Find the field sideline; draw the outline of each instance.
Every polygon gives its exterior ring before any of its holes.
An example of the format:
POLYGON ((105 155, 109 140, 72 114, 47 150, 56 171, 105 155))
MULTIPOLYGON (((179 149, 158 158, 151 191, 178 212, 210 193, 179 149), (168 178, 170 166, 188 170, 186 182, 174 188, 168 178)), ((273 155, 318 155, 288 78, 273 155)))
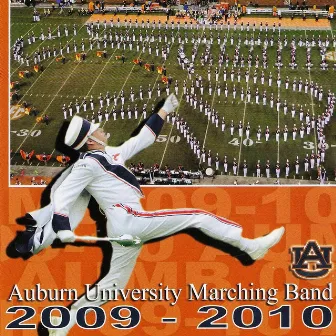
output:
MULTIPOLYGON (((247 58, 250 47, 243 44, 245 37, 263 40, 273 35, 275 41, 286 36, 289 42, 295 36, 296 40, 321 36, 322 41, 328 36, 331 41, 327 52, 335 51, 332 44, 333 30, 277 30, 273 33, 271 26, 268 32, 237 30, 204 30, 208 40, 212 34, 214 40, 210 50, 214 59, 213 66, 201 66, 200 55, 206 51, 206 43, 199 44, 195 64, 195 72, 191 80, 177 62, 178 44, 178 29, 174 29, 169 28, 167 32, 168 42, 174 37, 166 63, 167 73, 173 80, 170 92, 174 91, 174 81, 178 79, 180 107, 178 112, 205 149, 211 151, 213 168, 215 168, 215 157, 218 152, 220 163, 219 174, 223 173, 223 161, 225 154, 228 158, 230 174, 233 160, 238 160, 239 176, 243 174, 242 167, 243 161, 248 162, 248 176, 254 175, 257 159, 261 162, 263 173, 266 160, 271 160, 271 176, 275 176, 275 166, 277 159, 281 166, 281 177, 284 177, 286 159, 291 163, 290 178, 294 178, 294 161, 298 155, 301 163, 299 178, 309 179, 318 177, 316 168, 307 173, 303 173, 303 160, 305 155, 317 150, 316 132, 293 141, 290 130, 286 143, 281 137, 280 142, 275 142, 275 131, 278 124, 282 131, 286 124, 291 131, 295 122, 298 128, 300 124, 298 111, 294 119, 288 114, 284 115, 282 107, 278 113, 275 108, 255 104, 255 89, 259 88, 261 98, 265 89, 268 99, 272 92, 275 99, 279 96, 282 102, 287 99, 289 108, 292 104, 303 106, 304 111, 316 116, 325 112, 327 91, 336 92, 333 63, 328 61, 329 69, 321 72, 319 65, 321 59, 318 48, 312 48, 313 69, 309 70, 304 66, 306 62, 306 47, 297 47, 297 70, 292 70, 288 65, 291 59, 289 46, 283 49, 282 61, 284 65, 280 70, 282 84, 278 89, 276 81, 278 71, 274 66, 277 53, 276 43, 267 49, 268 59, 268 68, 263 70, 261 65, 257 70, 258 82, 253 84, 253 65, 247 83, 244 75, 247 68, 247 58), (202 113, 192 108, 186 101, 182 84, 185 79, 189 89, 196 74, 201 75, 204 83, 203 101, 207 100, 212 108, 218 112, 220 121, 225 117, 226 131, 222 132, 220 123, 218 127, 202 113), (222 43, 224 38, 228 39, 226 51, 231 60, 228 69, 228 98, 224 95, 223 66, 220 71, 219 80, 221 87, 221 96, 217 95, 218 84, 215 80, 215 69, 218 64, 219 46, 217 42, 218 33, 222 43), (294 77, 298 81, 300 77, 304 80, 312 81, 323 87, 324 96, 321 102, 307 94, 291 90, 294 77), (234 68, 235 78, 231 82, 232 59, 239 36, 242 41, 239 53, 245 55, 245 65, 234 68), (237 127, 240 120, 244 126, 251 123, 250 139, 239 139, 237 127), (262 133, 262 141, 256 142, 256 134, 259 124, 264 132, 267 125, 271 130, 270 141, 266 143, 262 133), (251 88, 251 102, 247 103, 246 94, 242 101, 240 95, 242 89, 251 88), (215 94, 209 95, 208 68, 211 74, 211 85, 215 94), (230 136, 229 125, 232 119, 235 125, 234 135, 230 136), (286 91, 284 84, 287 75, 290 81, 290 89, 286 91), (260 84, 261 71, 265 72, 265 85, 260 84), (270 71, 273 77, 272 86, 267 85, 270 71), (237 90, 237 98, 232 97, 233 84, 237 90), (241 72, 241 81, 237 80, 238 68, 241 72), (233 35, 234 45, 229 44, 233 35)), ((151 55, 146 42, 144 53, 141 44, 137 53, 135 41, 131 52, 128 47, 124 51, 126 58, 125 64, 115 57, 121 55, 123 51, 107 44, 107 58, 97 57, 96 52, 104 49, 102 45, 98 50, 96 41, 90 51, 89 38, 85 24, 89 17, 70 16, 51 16, 33 24, 31 9, 11 9, 11 46, 22 34, 24 41, 24 55, 30 55, 30 66, 21 65, 11 57, 11 81, 19 81, 19 100, 11 107, 11 166, 20 165, 23 161, 19 153, 20 148, 26 151, 35 150, 35 154, 52 154, 53 158, 48 162, 48 166, 60 166, 54 158, 59 154, 54 151, 54 141, 56 133, 64 119, 62 109, 63 104, 75 104, 76 98, 82 105, 83 98, 93 96, 96 115, 99 107, 98 95, 120 95, 122 89, 125 94, 125 112, 129 104, 133 111, 136 103, 139 111, 139 119, 128 119, 127 112, 123 121, 119 114, 121 105, 119 96, 117 108, 118 116, 115 122, 112 117, 106 123, 103 117, 103 125, 111 135, 111 144, 116 145, 126 140, 141 121, 143 103, 147 103, 147 112, 149 116, 153 105, 166 96, 165 86, 161 81, 161 75, 157 73, 156 67, 162 65, 161 48, 165 46, 163 28, 161 28, 162 40, 158 42, 159 28, 153 30, 155 41, 151 43, 151 55), (58 48, 70 44, 70 54, 65 53, 65 65, 51 57, 42 61, 44 72, 33 72, 33 57, 36 49, 58 48), (25 101, 39 111, 38 117, 46 113, 50 118, 49 125, 37 123, 35 116, 23 115, 17 107, 25 101), (27 38, 33 31, 38 38, 42 29, 46 36, 49 26, 54 40, 39 40, 28 46, 27 38), (73 47, 74 41, 80 47, 83 38, 87 59, 76 62, 73 47), (149 72, 131 61, 140 57, 147 63, 155 63, 155 71, 149 72), (20 79, 18 73, 25 70, 32 71, 32 77, 20 79), (148 84, 154 87, 152 99, 148 99, 148 84), (135 102, 129 102, 131 86, 135 93, 135 102), (142 84, 144 100, 139 100, 139 88, 142 84), (157 84, 160 84, 161 96, 157 97, 157 84), (65 24, 70 32, 67 38, 64 33, 65 24), (160 51, 158 58, 155 54, 156 43, 160 51), (61 38, 57 37, 57 26, 61 30, 61 38), (77 35, 72 34, 75 23, 77 35)), ((133 159, 134 164, 141 161, 147 168, 156 163, 163 167, 168 164, 172 169, 182 164, 186 170, 199 170, 199 160, 183 136, 171 123, 166 123, 156 143, 133 159)), ((334 179, 334 170, 336 166, 336 127, 333 116, 325 131, 327 146, 325 165, 329 179, 334 179)), ((151 33, 152 29, 116 27, 105 29, 100 21, 99 38, 104 39, 104 33, 119 31, 128 32, 138 40, 140 34, 151 33)), ((182 28, 180 32, 186 56, 191 59, 193 46, 192 33, 196 38, 200 31, 182 28)), ((255 46, 252 54, 262 56, 262 47, 255 46)), ((90 108, 85 114, 81 105, 80 116, 92 118, 90 108)), ((32 159, 31 165, 42 164, 36 159, 32 159)))

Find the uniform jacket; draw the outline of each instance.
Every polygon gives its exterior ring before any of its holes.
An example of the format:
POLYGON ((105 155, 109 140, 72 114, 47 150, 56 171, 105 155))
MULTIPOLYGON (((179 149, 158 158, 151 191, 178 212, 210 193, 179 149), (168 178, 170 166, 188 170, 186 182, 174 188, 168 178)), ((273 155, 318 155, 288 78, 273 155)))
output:
POLYGON ((83 218, 91 196, 94 197, 102 210, 109 208, 118 203, 131 204, 139 204, 139 200, 143 195, 139 184, 135 176, 125 166, 125 162, 133 156, 145 148, 153 144, 163 125, 164 121, 159 115, 153 114, 148 120, 137 136, 132 137, 120 146, 116 147, 105 146, 105 151, 96 150, 80 154, 80 159, 63 172, 51 189, 50 198, 50 204, 38 210, 29 213, 37 221, 37 228, 34 237, 34 243, 32 252, 35 254, 52 243, 56 237, 56 233, 60 230, 74 230, 83 218))

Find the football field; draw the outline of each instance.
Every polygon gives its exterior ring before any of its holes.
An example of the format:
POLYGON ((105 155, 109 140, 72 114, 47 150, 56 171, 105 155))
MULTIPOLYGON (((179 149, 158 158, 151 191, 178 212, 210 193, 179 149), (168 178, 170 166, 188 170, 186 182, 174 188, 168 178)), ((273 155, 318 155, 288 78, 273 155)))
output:
MULTIPOLYGON (((30 162, 33 166, 42 164, 35 155, 44 153, 53 157, 46 164, 54 167, 59 165, 55 158, 59 155, 54 149, 56 135, 64 119, 64 103, 66 108, 66 118, 70 121, 69 106, 73 109, 72 115, 76 114, 76 100, 79 107, 79 115, 90 120, 94 117, 97 123, 102 95, 102 126, 110 134, 109 145, 117 145, 128 139, 133 131, 143 120, 143 108, 145 104, 148 117, 156 104, 167 96, 166 86, 157 70, 164 63, 161 51, 169 47, 165 64, 167 73, 172 79, 170 93, 175 92, 175 84, 177 80, 180 105, 176 114, 178 118, 165 124, 161 134, 153 145, 133 158, 128 164, 142 162, 147 169, 157 163, 163 170, 166 165, 172 169, 182 165, 186 171, 196 171, 208 167, 208 153, 211 158, 211 167, 219 174, 224 174, 224 159, 226 155, 228 166, 228 174, 233 174, 233 162, 237 164, 237 174, 242 176, 244 160, 247 166, 247 176, 256 175, 256 165, 260 159, 261 174, 265 177, 265 165, 269 159, 271 176, 276 177, 275 168, 278 161, 280 166, 280 176, 285 178, 285 165, 288 160, 290 166, 288 179, 316 180, 318 173, 315 157, 315 166, 304 172, 304 159, 325 146, 325 162, 320 163, 325 167, 328 179, 334 180, 336 163, 336 135, 335 116, 330 116, 323 128, 325 142, 321 145, 318 132, 318 120, 326 112, 328 92, 336 92, 335 51, 332 26, 317 30, 272 27, 273 19, 268 17, 269 28, 260 30, 258 23, 253 30, 253 17, 250 26, 237 24, 237 29, 224 27, 197 29, 196 24, 191 28, 182 22, 179 30, 176 22, 166 30, 163 23, 159 29, 157 20, 155 27, 125 26, 124 22, 118 27, 116 16, 106 16, 106 28, 101 18, 97 27, 97 17, 73 15, 67 16, 54 13, 38 22, 32 22, 32 10, 28 8, 11 9, 10 35, 12 48, 16 40, 22 36, 24 61, 15 60, 11 49, 10 79, 15 85, 19 97, 11 102, 10 117, 10 135, 11 165, 21 165, 23 161, 19 150, 30 152, 34 150, 34 156, 30 162), (190 62, 194 53, 194 70, 189 76, 186 63, 183 70, 177 59, 181 51, 190 62), (320 69, 322 47, 326 49, 328 69, 320 69), (121 96, 123 91, 125 99, 124 105, 125 117, 121 116, 121 96), (34 60, 39 50, 41 59, 34 71, 34 60), (90 19, 93 24, 93 35, 89 35, 87 26, 90 19), (39 122, 38 117, 49 115, 49 123, 39 122), (311 56, 312 67, 307 67, 307 49, 311 56), (295 159, 299 159, 299 174, 295 174, 295 159), (144 64, 154 64, 154 71, 147 71, 144 64), (298 128, 296 139, 292 140, 294 124, 298 128), (113 115, 114 95, 117 99, 115 119, 113 115), (294 51, 297 67, 290 66, 294 51), (76 59, 76 54, 86 53, 85 59, 76 59), (33 32, 36 38, 35 42, 27 43, 33 32), (198 103, 190 102, 191 90, 198 103), (20 78, 23 71, 29 72, 31 76, 20 78), (280 54, 282 66, 277 67, 276 62, 280 54), (238 126, 241 121, 243 135, 240 137, 238 126), (190 142, 199 143, 200 153, 190 142), (218 152, 219 169, 214 165, 218 152), (303 138, 299 135, 302 123, 304 130, 303 138), (133 61, 141 58, 143 62, 142 66, 133 61), (106 100, 107 93, 111 98, 109 107, 106 100), (152 90, 151 99, 148 93, 149 83, 152 90), (208 115, 204 113, 206 105, 210 108, 208 115), (249 135, 245 133, 247 124, 250 126, 249 135), (276 132, 279 127, 279 141, 276 141, 276 132), (260 141, 257 136, 259 126, 261 130, 260 141), (184 81, 188 94, 184 94, 183 85, 184 81), (304 89, 307 81, 309 85, 307 94, 304 89), (269 141, 264 135, 269 128, 269 141), (222 53, 224 63, 218 64, 222 53), (134 93, 134 101, 130 98, 132 89, 134 93), (205 163, 202 157, 203 147, 205 152, 205 163), (125 63, 121 59, 121 54, 125 54, 125 63), (144 92, 140 100, 140 86, 144 92), (231 136, 231 122, 235 127, 231 136), (97 52, 106 50, 106 56, 97 52), (127 112, 128 105, 131 111, 130 118, 127 112), (322 87, 323 92, 320 98, 318 93, 322 87), (61 48, 64 58, 63 63, 60 54, 61 48), (89 100, 93 98, 93 111, 89 100), (84 99, 88 109, 84 112, 84 99), (23 103, 27 104, 29 110, 23 108, 23 103), (284 108, 285 104, 289 106, 286 114, 284 108), (104 113, 110 114, 107 122, 104 113), (201 98, 204 106, 200 112, 201 98), (311 82, 318 90, 311 89, 311 82), (286 89, 286 77, 290 83, 286 89), (281 104, 277 110, 277 98, 281 104), (200 86, 201 81, 204 88, 202 93, 200 86), (135 118, 135 107, 139 117, 135 118), (223 131, 223 117, 226 125, 223 131), (285 139, 286 127, 289 133, 285 139), (203 81, 195 80, 201 76, 203 81), (295 38, 295 49, 292 43, 295 38)), ((137 16, 129 15, 127 19, 135 20, 137 16)), ((162 15, 162 22, 167 18, 162 15)))

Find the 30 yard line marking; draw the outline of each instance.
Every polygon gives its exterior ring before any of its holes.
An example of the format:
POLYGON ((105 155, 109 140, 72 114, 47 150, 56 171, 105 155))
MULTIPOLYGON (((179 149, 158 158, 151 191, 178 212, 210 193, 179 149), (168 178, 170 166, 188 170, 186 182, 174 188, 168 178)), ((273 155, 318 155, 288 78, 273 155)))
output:
MULTIPOLYGON (((78 63, 73 69, 70 74, 63 83, 62 85, 56 93, 54 97, 50 102, 46 108, 45 107, 44 112, 48 110, 48 109, 51 105, 60 92, 67 82, 79 65, 81 63, 78 63)), ((12 159, 28 138, 30 134, 35 128, 37 124, 37 122, 36 122, 31 129, 26 137, 24 138, 22 142, 13 154, 14 155, 10 158, 12 159)), ((31 88, 37 81, 40 77, 39 76, 35 82, 34 82, 30 88, 26 93, 20 100, 21 101, 31 88)), ((82 28, 84 25, 79 28, 82 29, 82 28)), ((42 74, 46 72, 44 70, 44 72, 42 74)), ((49 63, 48 67, 50 65, 49 63)))
MULTIPOLYGON (((315 152, 313 153, 317 154, 317 140, 316 127, 314 127, 314 136, 315 148, 315 152)), ((315 117, 314 104, 313 98, 313 94, 310 92, 311 101, 311 105, 313 116, 314 117, 315 117)), ((311 77, 311 72, 310 67, 308 67, 309 79, 310 83, 312 82, 311 77)), ((304 30, 305 34, 305 38, 307 39, 307 35, 306 30, 304 30)))
MULTIPOLYGON (((16 150, 11 158, 12 159, 16 153, 17 153, 28 138, 30 134, 35 128, 38 123, 36 122, 31 129, 26 137, 27 138, 24 138, 22 142, 16 150)), ((57 92, 56 95, 60 92, 67 82, 77 68, 78 67, 78 63, 73 69, 70 74, 67 78, 63 83, 57 92)), ((44 110, 44 111, 48 110, 48 109, 51 105, 55 99, 55 96, 50 102, 48 105, 44 110)))

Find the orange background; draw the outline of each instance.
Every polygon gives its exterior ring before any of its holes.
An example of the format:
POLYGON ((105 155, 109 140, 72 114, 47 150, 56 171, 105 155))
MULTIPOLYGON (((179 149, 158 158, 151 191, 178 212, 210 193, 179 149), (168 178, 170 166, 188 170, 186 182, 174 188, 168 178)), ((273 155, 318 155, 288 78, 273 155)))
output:
MULTIPOLYGON (((195 326, 214 313, 202 314, 196 312, 200 306, 213 304, 222 305, 228 309, 228 315, 220 321, 229 323, 229 330, 213 330, 211 334, 222 335, 300 335, 304 332, 310 335, 336 335, 336 323, 323 330, 315 331, 304 327, 301 321, 302 310, 307 306, 317 304, 329 306, 336 313, 334 301, 318 302, 283 301, 284 283, 294 283, 302 287, 313 287, 324 288, 329 281, 336 287, 335 277, 333 271, 325 278, 318 280, 301 280, 295 277, 290 270, 291 256, 288 249, 293 245, 304 245, 308 239, 315 239, 322 245, 336 245, 335 228, 336 210, 336 188, 247 187, 161 188, 144 188, 146 197, 143 203, 144 208, 148 210, 163 208, 193 207, 201 208, 231 219, 242 224, 245 236, 253 237, 267 233, 270 229, 283 225, 287 228, 282 241, 268 253, 265 258, 251 266, 243 266, 234 258, 216 249, 202 245, 185 234, 174 236, 160 242, 146 245, 143 249, 127 288, 156 288, 160 282, 172 288, 180 288, 184 291, 175 306, 169 306, 169 302, 113 302, 103 306, 107 316, 107 323, 101 330, 87 331, 75 327, 69 335, 83 335, 88 332, 94 335, 158 335, 188 335, 192 334, 203 335, 209 334, 209 330, 197 330, 195 326), (236 287, 238 282, 248 289, 251 282, 255 288, 262 287, 266 289, 273 287, 280 289, 277 295, 279 302, 274 306, 268 306, 263 302, 244 301, 236 302, 186 301, 187 284, 192 283, 197 287, 206 282, 209 288, 236 287), (114 330, 110 325, 113 321, 108 314, 112 306, 130 304, 141 310, 142 319, 140 325, 134 329, 127 331, 114 330), (232 312, 237 305, 257 305, 263 310, 264 320, 262 324, 257 330, 240 330, 232 323, 232 312), (282 304, 291 304, 293 309, 292 314, 292 330, 279 330, 279 317, 268 318, 268 311, 278 308, 282 304), (178 318, 177 324, 162 324, 160 319, 165 316, 178 318)), ((1 313, 1 329, 18 315, 5 314, 5 310, 16 303, 7 301, 14 284, 18 284, 19 288, 33 288, 34 284, 41 283, 42 288, 76 288, 79 294, 83 293, 84 284, 92 284, 98 279, 102 256, 99 248, 68 246, 64 249, 48 249, 26 261, 8 259, 4 250, 18 228, 14 219, 29 210, 38 208, 41 189, 23 188, 10 188, 6 210, 11 210, 3 218, 0 234, 1 244, 1 313)), ((93 222, 87 214, 76 232, 80 234, 94 234, 95 227, 93 222)), ((39 311, 49 305, 67 305, 71 302, 25 302, 39 311)), ((7 331, 3 335, 35 335, 34 331, 7 331)), ((317 312, 313 320, 318 323, 321 317, 317 312)), ((244 317, 247 324, 251 318, 248 313, 244 317)), ((29 322, 38 323, 38 316, 29 322)))
MULTIPOLYGON (((125 302, 139 308, 142 316, 141 324, 134 329, 126 331, 116 330, 109 325, 112 321, 108 313, 112 306, 125 304, 121 302, 114 302, 103 306, 107 314, 107 323, 102 329, 94 331, 85 331, 75 326, 70 335, 162 335, 206 335, 210 333, 216 335, 336 335, 336 323, 323 330, 315 331, 304 327, 301 321, 301 314, 304 307, 315 304, 330 306, 336 314, 335 302, 283 302, 283 283, 295 283, 302 287, 325 287, 329 281, 335 286, 335 276, 333 271, 325 279, 308 281, 296 278, 289 269, 291 261, 289 249, 292 245, 304 245, 308 239, 315 239, 322 245, 336 245, 336 189, 332 187, 250 187, 154 188, 144 188, 146 197, 142 205, 147 210, 165 208, 192 207, 204 209, 228 218, 242 224, 246 236, 253 237, 267 233, 271 229, 282 225, 286 226, 286 233, 281 242, 262 260, 249 267, 242 266, 237 260, 211 247, 207 247, 182 234, 144 247, 129 283, 128 288, 147 288, 156 287, 160 281, 171 288, 180 288, 184 290, 177 304, 172 307, 166 302, 125 302), (206 282, 210 288, 234 287, 241 282, 244 287, 249 287, 249 283, 254 283, 254 287, 278 288, 278 305, 270 307, 263 302, 206 302, 186 300, 186 284, 193 283, 196 287, 206 282), (237 305, 257 305, 264 311, 264 321, 257 330, 240 330, 232 323, 232 312, 237 305), (210 304, 224 305, 228 310, 227 316, 219 321, 229 323, 229 330, 197 330, 196 326, 203 320, 213 314, 197 314, 198 307, 210 304), (268 313, 282 304, 292 304, 292 330, 279 330, 279 317, 268 318, 268 313), (175 317, 179 320, 176 324, 160 324, 162 316, 175 317)), ((18 227, 14 219, 39 206, 39 200, 42 189, 26 188, 8 188, 8 162, 4 158, 0 163, 1 170, 0 187, 1 192, 0 231, 0 302, 1 306, 0 329, 0 336, 15 336, 36 335, 36 331, 5 330, 5 326, 18 315, 6 314, 6 310, 17 303, 7 301, 14 283, 21 288, 32 288, 37 282, 44 288, 75 288, 82 294, 83 285, 95 282, 98 277, 102 256, 99 248, 68 246, 64 249, 48 249, 27 261, 9 259, 5 253, 6 246, 13 238, 18 227)), ((2 49, 0 55, 1 125, 8 125, 8 6, 7 2, 0 1, 0 11, 2 18, 0 22, 0 44, 2 49)), ((94 222, 87 216, 76 232, 80 234, 94 234, 94 222)), ((8 131, 0 132, 1 144, 1 156, 8 158, 8 131)), ((23 303, 32 306, 40 313, 43 308, 49 305, 66 305, 70 302, 44 302, 23 303)), ((30 322, 38 324, 38 313, 30 322)), ((319 322, 320 316, 316 313, 315 322, 319 322)), ((247 313, 245 319, 247 323, 251 320, 247 313)), ((335 252, 331 259, 335 263, 335 252)))

